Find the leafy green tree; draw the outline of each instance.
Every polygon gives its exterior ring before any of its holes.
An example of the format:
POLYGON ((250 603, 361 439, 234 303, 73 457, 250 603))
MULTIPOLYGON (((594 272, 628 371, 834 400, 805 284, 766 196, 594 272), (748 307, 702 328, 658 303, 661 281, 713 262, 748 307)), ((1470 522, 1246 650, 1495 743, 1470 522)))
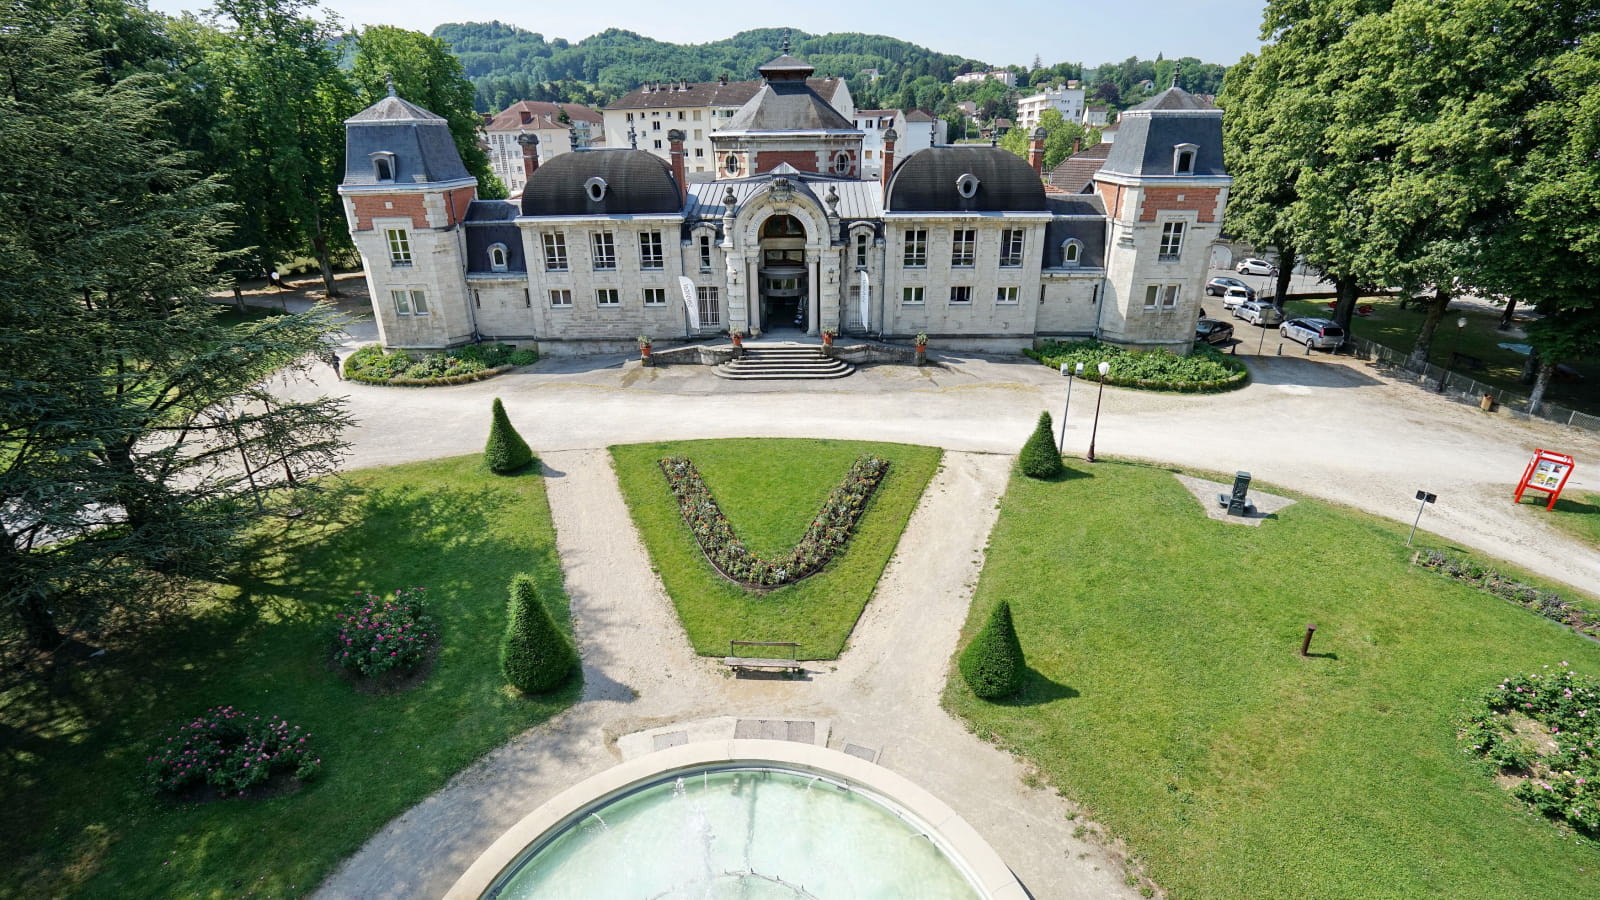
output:
POLYGON ((493 173, 487 155, 479 143, 480 116, 474 111, 474 86, 464 75, 462 65, 442 40, 391 26, 369 26, 360 33, 351 73, 361 106, 374 104, 387 94, 387 82, 391 77, 399 95, 447 120, 456 148, 469 172, 479 180, 479 196, 492 199, 507 197, 506 188, 493 173))
POLYGON ((1002 600, 994 608, 984 626, 959 656, 959 668, 963 679, 978 697, 988 700, 1001 699, 1015 694, 1024 684, 1027 672, 1024 654, 1017 635, 1008 601, 1002 600))
POLYGON ((342 180, 344 163, 344 120, 361 108, 347 76, 340 70, 335 49, 339 35, 333 20, 314 20, 315 0, 217 0, 214 11, 233 25, 212 41, 204 60, 218 91, 218 156, 238 207, 241 247, 253 247, 259 266, 267 269, 303 253, 317 259, 327 296, 338 295, 333 273, 333 254, 351 249, 337 187, 342 180))
POLYGON ((491 471, 500 474, 508 474, 522 470, 532 462, 533 456, 530 448, 511 423, 499 398, 493 400, 491 429, 484 452, 486 464, 491 471))
POLYGON ((501 642, 500 655, 502 674, 512 686, 526 694, 545 693, 562 686, 578 667, 579 659, 572 642, 560 631, 540 598, 536 583, 527 574, 517 574, 511 582, 507 626, 501 642))
POLYGON ((0 56, 7 64, 0 86, 0 281, 0 347, 6 347, 6 377, 0 380, 0 605, 33 647, 56 648, 70 631, 90 631, 107 613, 135 613, 166 578, 215 577, 225 571, 242 531, 258 516, 305 503, 315 477, 333 469, 343 454, 342 430, 350 421, 339 400, 287 401, 270 393, 268 377, 322 349, 334 325, 322 314, 285 316, 232 327, 219 324, 207 296, 225 259, 213 243, 229 229, 217 181, 196 174, 168 140, 160 76, 140 73, 107 80, 83 17, 9 4, 0 8, 0 56))
POLYGON ((1057 448, 1050 413, 1041 412, 1036 428, 1025 443, 1019 454, 1018 464, 1024 475, 1037 479, 1047 479, 1059 476, 1064 470, 1057 448))

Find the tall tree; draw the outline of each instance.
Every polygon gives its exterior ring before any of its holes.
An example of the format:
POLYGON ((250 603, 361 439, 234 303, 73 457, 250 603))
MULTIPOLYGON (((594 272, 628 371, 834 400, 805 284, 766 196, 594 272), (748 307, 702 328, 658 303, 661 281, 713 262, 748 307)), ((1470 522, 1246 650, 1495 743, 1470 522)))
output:
POLYGON ((254 515, 294 498, 339 459, 347 416, 336 401, 286 402, 273 397, 264 384, 272 373, 319 349, 333 325, 322 315, 291 316, 230 328, 216 322, 207 296, 222 258, 212 241, 227 230, 218 182, 194 173, 168 140, 159 78, 136 74, 107 84, 81 17, 9 4, 0 7, 0 189, 0 346, 7 378, 0 379, 0 606, 32 645, 43 649, 60 645, 65 631, 87 626, 110 610, 136 608, 153 574, 216 575, 254 515))
POLYGON ((344 119, 360 110, 350 81, 340 69, 334 49, 338 33, 334 22, 310 18, 316 0, 217 0, 215 12, 231 23, 207 53, 207 64, 219 93, 219 153, 236 203, 243 244, 254 247, 261 268, 269 268, 303 252, 318 260, 327 296, 338 295, 333 273, 333 253, 350 247, 337 188, 342 178, 344 158, 344 119))
POLYGON ((493 200, 508 196, 505 187, 493 173, 488 158, 480 142, 480 118, 474 109, 474 87, 465 76, 460 60, 450 52, 449 46, 437 38, 391 26, 369 26, 360 33, 351 73, 361 105, 370 105, 385 96, 390 77, 400 96, 446 119, 457 149, 468 171, 480 181, 479 195, 493 200))

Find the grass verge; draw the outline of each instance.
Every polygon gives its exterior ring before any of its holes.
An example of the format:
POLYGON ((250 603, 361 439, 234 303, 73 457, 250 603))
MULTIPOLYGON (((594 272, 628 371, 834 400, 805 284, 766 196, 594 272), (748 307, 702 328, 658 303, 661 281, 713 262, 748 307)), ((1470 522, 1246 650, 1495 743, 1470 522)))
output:
POLYGON ((979 701, 955 677, 945 701, 976 728, 1036 761, 1054 782, 1128 843, 1154 879, 1175 896, 1249 898, 1524 898, 1600 896, 1600 851, 1532 815, 1478 770, 1457 744, 1455 719, 1463 702, 1503 676, 1569 660, 1579 672, 1600 673, 1600 646, 1493 596, 1409 566, 1403 526, 1305 500, 1255 529, 1212 520, 1166 469, 1100 462, 1052 483, 1012 478, 965 631, 970 638, 998 599, 1009 599, 1031 672, 1020 696, 996 705, 979 701), (1297 655, 1307 623, 1319 625, 1310 659, 1297 655))
POLYGON ((1600 494, 1572 492, 1564 492, 1562 497, 1557 500, 1553 509, 1545 510, 1549 495, 1530 490, 1525 493, 1519 506, 1528 507, 1528 515, 1539 517, 1554 528, 1592 547, 1600 547, 1600 494))
POLYGON ((643 541, 697 653, 724 656, 730 640, 797 641, 802 659, 837 658, 871 594, 942 454, 938 449, 909 445, 820 440, 732 439, 630 445, 611 447, 619 482, 643 541), (797 543, 830 490, 838 484, 858 456, 870 453, 890 459, 890 469, 848 544, 824 570, 794 584, 766 592, 751 591, 722 578, 705 559, 681 516, 657 462, 665 456, 684 455, 692 459, 738 535, 755 555, 775 556, 797 543))
POLYGON ((318 528, 295 524, 258 533, 251 563, 234 584, 218 587, 214 598, 166 624, 151 638, 108 654, 101 665, 62 671, 52 684, 15 687, 0 698, 0 726, 9 740, 0 764, 7 787, 0 828, 11 857, 0 897, 295 897, 307 895, 333 867, 388 821, 420 801, 484 753, 575 702, 578 684, 543 698, 523 698, 506 688, 498 670, 498 643, 505 619, 509 579, 518 571, 533 573, 563 628, 568 613, 543 483, 536 474, 510 478, 488 475, 475 455, 354 473, 340 523, 318 528), (160 802, 145 790, 142 779, 146 749, 180 718, 223 703, 306 726, 325 765, 321 775, 294 794, 254 801, 228 801, 187 808, 160 802), (383 591, 425 586, 443 642, 428 679, 410 691, 385 696, 359 692, 327 663, 332 617, 361 591, 383 591))

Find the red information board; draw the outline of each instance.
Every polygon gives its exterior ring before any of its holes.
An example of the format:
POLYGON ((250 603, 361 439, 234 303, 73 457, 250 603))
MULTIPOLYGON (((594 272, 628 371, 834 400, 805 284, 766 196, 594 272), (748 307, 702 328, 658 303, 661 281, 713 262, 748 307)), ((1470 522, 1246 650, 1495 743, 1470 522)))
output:
POLYGON ((1569 456, 1538 448, 1529 463, 1517 487, 1514 500, 1520 502, 1526 489, 1530 488, 1546 492, 1549 496, 1547 511, 1553 508, 1574 468, 1574 459, 1569 456))

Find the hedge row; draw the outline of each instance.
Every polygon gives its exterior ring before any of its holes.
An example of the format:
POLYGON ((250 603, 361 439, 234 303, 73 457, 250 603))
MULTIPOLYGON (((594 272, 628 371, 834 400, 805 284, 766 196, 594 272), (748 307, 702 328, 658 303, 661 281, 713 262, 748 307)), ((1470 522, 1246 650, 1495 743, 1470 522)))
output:
POLYGON ((347 379, 367 384, 417 386, 461 384, 484 379, 504 372, 515 366, 532 364, 538 360, 537 351, 515 348, 504 343, 470 345, 414 358, 404 350, 394 349, 386 351, 376 346, 363 347, 345 361, 343 369, 347 379))
POLYGON ((1023 354, 1054 369, 1059 369, 1062 364, 1083 364, 1083 379, 1101 381, 1097 367, 1100 362, 1110 363, 1110 369, 1104 380, 1109 385, 1139 389, 1191 393, 1218 392, 1242 387, 1248 380, 1248 371, 1243 363, 1206 345, 1198 345, 1185 357, 1166 350, 1133 351, 1092 340, 1071 342, 1044 341, 1037 349, 1024 349, 1023 354))
POLYGON ((765 560, 750 554, 733 530, 693 463, 687 457, 668 457, 659 462, 684 519, 710 563, 729 579, 749 587, 769 587, 792 583, 818 571, 848 542, 853 528, 889 468, 889 460, 875 456, 862 456, 855 461, 842 483, 831 492, 801 540, 788 554, 776 560, 765 560))
POLYGON ((1502 575, 1492 568, 1466 559, 1453 558, 1437 550, 1416 553, 1413 558, 1414 564, 1446 575, 1481 588, 1496 596, 1530 610, 1588 636, 1600 638, 1600 613, 1587 611, 1566 602, 1557 593, 1544 591, 1502 575))
POLYGON ((511 370, 515 366, 507 365, 469 373, 431 378, 409 378, 401 376, 390 378, 379 378, 357 373, 346 372, 346 380, 384 386, 413 386, 420 387, 453 385, 470 383, 487 379, 511 370))

